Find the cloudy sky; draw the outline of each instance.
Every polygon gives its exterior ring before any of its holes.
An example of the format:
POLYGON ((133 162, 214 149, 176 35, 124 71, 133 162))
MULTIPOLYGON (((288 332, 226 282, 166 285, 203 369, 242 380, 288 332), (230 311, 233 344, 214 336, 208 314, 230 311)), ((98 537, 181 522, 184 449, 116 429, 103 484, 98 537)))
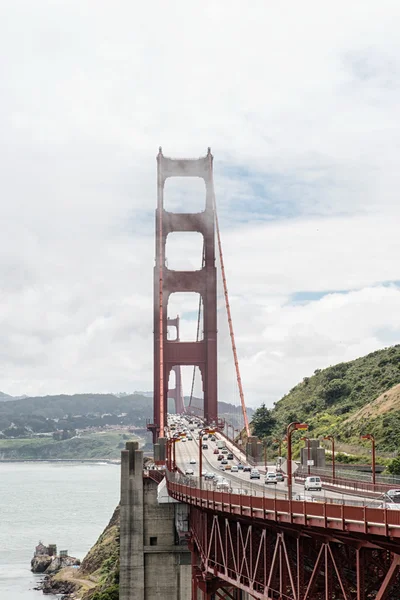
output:
MULTIPOLYGON (((396 0, 312 1, 177 0, 141 2, 118 0, 3 0, 0 5, 0 325, 0 390, 12 395, 147 390, 152 388, 152 272, 154 261, 154 211, 156 200, 156 155, 160 144, 166 156, 200 157, 211 146, 214 157, 215 183, 233 317, 247 403, 255 407, 264 400, 269 406, 313 370, 400 342, 400 238, 399 234, 400 144, 400 3, 396 0)), ((236 396, 227 329, 221 304, 220 334, 221 398, 228 401, 236 396)), ((198 181, 167 185, 168 206, 173 210, 188 209, 202 197, 198 181)), ((196 265, 199 259, 196 239, 170 240, 169 265, 196 265)), ((180 312, 184 336, 195 328, 195 297, 171 301, 171 315, 180 312)))

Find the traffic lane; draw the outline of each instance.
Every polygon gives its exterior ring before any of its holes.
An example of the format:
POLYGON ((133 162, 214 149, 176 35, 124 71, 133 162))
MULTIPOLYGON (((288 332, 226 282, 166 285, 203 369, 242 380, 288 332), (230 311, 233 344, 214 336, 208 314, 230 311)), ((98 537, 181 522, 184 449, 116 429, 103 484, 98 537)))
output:
MULTIPOLYGON (((265 484, 263 474, 259 480, 255 479, 250 479, 250 473, 241 471, 233 473, 229 471, 222 471, 220 463, 217 458, 217 455, 212 452, 217 443, 207 440, 208 449, 203 451, 203 470, 210 470, 217 475, 222 475, 227 479, 232 481, 232 487, 241 487, 245 489, 265 490, 263 494, 284 496, 288 493, 287 483, 265 484)), ((292 487, 292 492, 302 500, 304 497, 323 500, 331 500, 344 502, 349 501, 360 502, 364 501, 369 503, 370 499, 366 498, 361 495, 350 495, 332 491, 324 490, 317 492, 305 494, 303 484, 294 483, 292 487)), ((179 442, 178 444, 186 447, 186 451, 182 453, 182 465, 180 465, 183 471, 189 464, 190 458, 195 458, 197 464, 199 452, 197 439, 183 443, 179 442)), ((198 475, 198 464, 194 465, 189 465, 194 469, 194 474, 198 475)), ((229 460, 229 464, 237 464, 236 460, 229 460)))

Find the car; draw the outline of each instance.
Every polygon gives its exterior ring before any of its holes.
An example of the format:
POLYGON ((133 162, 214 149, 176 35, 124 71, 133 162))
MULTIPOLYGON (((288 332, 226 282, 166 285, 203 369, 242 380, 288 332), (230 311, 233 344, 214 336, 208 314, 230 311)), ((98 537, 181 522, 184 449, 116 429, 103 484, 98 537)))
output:
POLYGON ((265 476, 265 483, 266 485, 270 483, 277 485, 277 477, 275 472, 267 472, 265 476))
POLYGON ((229 462, 225 459, 224 458, 221 462, 222 465, 227 465, 228 463, 229 462))
POLYGON ((219 451, 218 448, 215 448, 213 452, 214 454, 219 455, 219 451))
POLYGON ((194 475, 194 472, 192 468, 186 468, 185 473, 187 475, 194 475))
POLYGON ((210 440, 214 442, 216 441, 216 440, 215 436, 211 436, 210 440))
POLYGON ((317 491, 321 491, 322 487, 322 485, 321 478, 317 476, 310 476, 305 479, 304 488, 304 490, 308 491, 313 490, 317 491))
MULTIPOLYGON (((230 464, 226 464, 225 467, 225 471, 230 470, 231 470, 231 466, 230 464)), ((222 462, 221 464, 223 464, 222 462)))
POLYGON ((244 466, 243 468, 243 472, 251 472, 251 470, 252 470, 250 466, 244 466))
POLYGON ((208 449, 208 444, 204 444, 203 442, 202 447, 203 451, 204 450, 208 449))
POLYGON ((193 439, 192 436, 187 436, 187 440, 190 441, 194 440, 193 439))
POLYGON ((217 458, 218 461, 222 461, 224 458, 225 457, 221 454, 219 454, 217 458))
POLYGON ((187 441, 186 437, 182 437, 181 440, 182 442, 186 442, 187 441))
POLYGON ((222 462, 219 466, 219 469, 223 471, 225 471, 225 465, 223 465, 222 462))
POLYGON ((244 466, 240 463, 239 462, 237 466, 239 471, 243 471, 244 470, 244 466))
POLYGON ((231 472, 238 472, 239 470, 237 465, 232 465, 231 468, 231 472))
POLYGON ((234 460, 232 459, 234 458, 232 453, 229 453, 227 457, 229 461, 230 460, 234 460))
POLYGON ((282 472, 278 471, 276 473, 276 478, 278 482, 283 482, 284 480, 284 476, 282 472))
POLYGON ((250 473, 250 479, 260 479, 260 471, 259 473, 258 469, 252 469, 250 473))
POLYGON ((230 489, 230 485, 228 481, 226 480, 225 480, 218 482, 216 485, 216 490, 219 491, 229 491, 230 489))
POLYGON ((390 502, 399 503, 400 503, 400 489, 391 489, 387 491, 385 495, 386 496, 385 500, 390 502))
POLYGON ((222 454, 228 454, 228 450, 225 448, 223 449, 222 450, 222 454))
POLYGON ((190 460, 190 464, 194 464, 192 465, 196 464, 196 459, 192 458, 190 460))
POLYGON ((204 476, 205 480, 213 480, 215 478, 215 474, 211 472, 206 472, 206 474, 204 476))

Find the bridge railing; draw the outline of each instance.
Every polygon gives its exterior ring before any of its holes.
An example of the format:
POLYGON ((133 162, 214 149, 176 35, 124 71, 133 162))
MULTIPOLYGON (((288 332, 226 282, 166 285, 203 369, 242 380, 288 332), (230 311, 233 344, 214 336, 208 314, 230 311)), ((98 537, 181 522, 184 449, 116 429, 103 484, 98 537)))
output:
MULTIPOLYGON (((267 487, 262 487, 258 484, 254 484, 226 474, 221 476, 230 484, 225 489, 220 489, 214 484, 213 480, 206 480, 197 476, 191 476, 176 472, 167 472, 166 475, 169 481, 192 488, 208 491, 221 491, 222 493, 237 494, 243 496, 248 496, 274 498, 284 500, 289 500, 289 493, 273 486, 273 488, 267 487)), ((378 508, 384 506, 383 502, 379 500, 368 498, 357 500, 348 498, 345 494, 341 497, 328 497, 324 491, 315 495, 308 493, 302 495, 295 491, 291 495, 291 501, 304 501, 318 503, 364 507, 374 507, 378 508)))
MULTIPOLYGON (((369 495, 373 497, 379 494, 383 494, 393 487, 393 484, 375 483, 342 477, 337 477, 333 478, 332 475, 326 474, 326 471, 312 470, 310 474, 321 478, 322 482, 336 488, 342 489, 347 491, 356 492, 361 492, 369 495)), ((305 478, 309 476, 308 471, 304 469, 299 469, 295 474, 295 479, 297 482, 301 482, 305 480, 305 478)))
POLYGON ((335 504, 324 502, 316 502, 305 500, 283 499, 279 497, 262 495, 258 496, 251 494, 240 494, 233 491, 222 491, 208 488, 200 489, 195 480, 183 483, 180 475, 167 474, 167 487, 170 495, 178 501, 220 513, 233 514, 252 519, 271 520, 277 522, 311 526, 348 531, 354 531, 365 534, 390 536, 400 538, 400 510, 363 506, 354 506, 346 504, 335 504))

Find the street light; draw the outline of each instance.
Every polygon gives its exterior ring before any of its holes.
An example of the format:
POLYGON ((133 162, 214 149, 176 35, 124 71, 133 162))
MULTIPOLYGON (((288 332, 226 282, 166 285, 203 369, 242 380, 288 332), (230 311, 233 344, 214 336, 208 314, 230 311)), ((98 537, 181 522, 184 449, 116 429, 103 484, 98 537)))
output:
POLYGON ((307 441, 307 465, 308 475, 310 475, 310 453, 310 440, 308 437, 304 436, 303 436, 299 439, 306 441, 307 441))
POLYGON ((264 450, 264 467, 266 473, 267 471, 267 441, 266 438, 263 442, 264 450))
POLYGON ((375 468, 375 439, 373 435, 374 434, 366 434, 364 435, 360 435, 361 439, 366 439, 371 440, 372 444, 372 482, 375 486, 376 479, 375 468))
POLYGON ((297 430, 307 430, 309 425, 304 423, 298 422, 291 422, 287 427, 287 435, 288 453, 287 451, 288 457, 288 466, 287 471, 288 483, 288 487, 289 501, 292 497, 292 464, 291 466, 292 458, 291 437, 293 432, 297 430))
POLYGON ((335 443, 334 436, 332 435, 328 435, 323 437, 324 440, 328 440, 331 441, 332 445, 332 476, 334 480, 335 478, 335 443))
POLYGON ((282 455, 282 441, 283 440, 275 438, 277 439, 273 439, 273 443, 277 443, 279 446, 279 451, 278 449, 279 455, 280 458, 282 455))

